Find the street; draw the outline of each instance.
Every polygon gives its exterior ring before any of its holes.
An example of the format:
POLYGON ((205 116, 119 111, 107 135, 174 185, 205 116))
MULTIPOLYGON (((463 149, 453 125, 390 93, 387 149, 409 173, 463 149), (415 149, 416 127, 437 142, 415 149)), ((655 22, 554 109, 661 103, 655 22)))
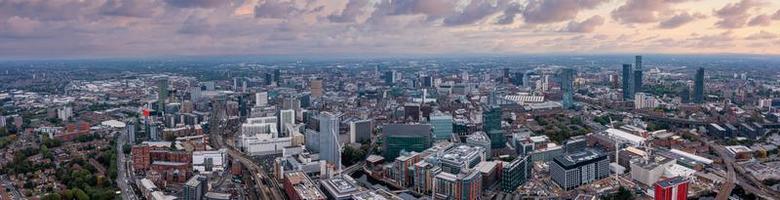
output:
POLYGON ((129 181, 134 179, 129 177, 129 165, 126 156, 122 150, 122 147, 126 144, 127 140, 127 136, 124 132, 120 132, 117 137, 116 143, 117 163, 117 168, 118 175, 116 180, 117 184, 121 191, 122 199, 127 200, 135 200, 139 199, 136 195, 129 181))

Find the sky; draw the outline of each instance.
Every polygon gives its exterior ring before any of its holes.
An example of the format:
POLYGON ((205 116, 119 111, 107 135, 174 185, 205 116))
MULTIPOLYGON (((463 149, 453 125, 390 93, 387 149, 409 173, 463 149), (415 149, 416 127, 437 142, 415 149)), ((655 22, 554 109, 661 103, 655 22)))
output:
POLYGON ((0 57, 11 58, 97 57, 262 55, 428 55, 451 54, 534 54, 557 53, 589 54, 636 53, 682 54, 710 54, 719 53, 780 55, 780 0, 0 0, 0 57))

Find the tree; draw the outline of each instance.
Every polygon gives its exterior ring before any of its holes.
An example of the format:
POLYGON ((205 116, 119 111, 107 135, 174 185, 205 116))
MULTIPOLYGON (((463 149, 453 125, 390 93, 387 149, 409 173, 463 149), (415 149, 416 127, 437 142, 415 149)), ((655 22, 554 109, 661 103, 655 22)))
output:
POLYGON ((621 186, 616 193, 614 193, 610 194, 603 198, 603 199, 608 200, 630 200, 634 199, 633 193, 627 189, 621 186))
POLYGON ((76 199, 81 200, 88 200, 90 199, 89 195, 88 195, 82 190, 78 188, 76 188, 74 192, 76 199))
POLYGON ((41 199, 43 200, 61 200, 62 198, 60 194, 56 193, 50 193, 48 194, 41 199))

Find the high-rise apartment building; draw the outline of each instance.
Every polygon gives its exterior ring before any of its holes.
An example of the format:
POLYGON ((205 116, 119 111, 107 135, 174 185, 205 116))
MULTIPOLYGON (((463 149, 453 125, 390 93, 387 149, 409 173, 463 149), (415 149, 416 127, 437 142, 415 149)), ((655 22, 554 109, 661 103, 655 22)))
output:
POLYGON ((636 92, 642 92, 643 82, 643 71, 642 60, 642 56, 638 55, 635 58, 635 66, 634 77, 633 81, 634 85, 633 91, 636 92))
POLYGON ((563 93, 563 97, 562 102, 563 106, 565 109, 569 109, 573 108, 573 81, 575 75, 574 73, 574 69, 570 68, 564 68, 561 72, 561 78, 560 76, 561 84, 561 89, 563 93))
POLYGON ((321 79, 310 80, 310 88, 311 96, 317 98, 322 96, 323 94, 323 80, 321 79))
POLYGON ((686 178, 679 176, 670 178, 659 181, 655 184, 654 190, 654 194, 655 200, 687 200, 688 186, 689 182, 686 178))
POLYGON ((320 159, 332 164, 338 169, 341 164, 340 146, 338 141, 339 121, 339 116, 328 112, 324 112, 320 114, 319 122, 320 126, 319 140, 320 159))

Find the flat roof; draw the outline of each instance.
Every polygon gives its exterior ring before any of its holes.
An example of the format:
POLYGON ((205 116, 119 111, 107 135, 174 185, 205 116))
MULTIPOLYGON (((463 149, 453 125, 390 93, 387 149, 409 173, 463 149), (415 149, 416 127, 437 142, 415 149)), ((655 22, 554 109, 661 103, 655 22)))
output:
POLYGON ((657 185, 662 186, 660 187, 666 188, 674 186, 688 182, 689 181, 685 178, 680 176, 675 176, 677 177, 674 177, 662 180, 658 182, 657 181, 657 185))
POLYGON ((670 152, 693 160, 707 164, 709 164, 708 165, 713 163, 713 160, 708 159, 700 156, 676 149, 671 149, 670 152))
POLYGON ((633 143, 641 143, 645 141, 646 139, 642 137, 632 134, 622 130, 611 128, 608 129, 604 131, 610 136, 617 137, 618 137, 622 139, 628 140, 633 143))

